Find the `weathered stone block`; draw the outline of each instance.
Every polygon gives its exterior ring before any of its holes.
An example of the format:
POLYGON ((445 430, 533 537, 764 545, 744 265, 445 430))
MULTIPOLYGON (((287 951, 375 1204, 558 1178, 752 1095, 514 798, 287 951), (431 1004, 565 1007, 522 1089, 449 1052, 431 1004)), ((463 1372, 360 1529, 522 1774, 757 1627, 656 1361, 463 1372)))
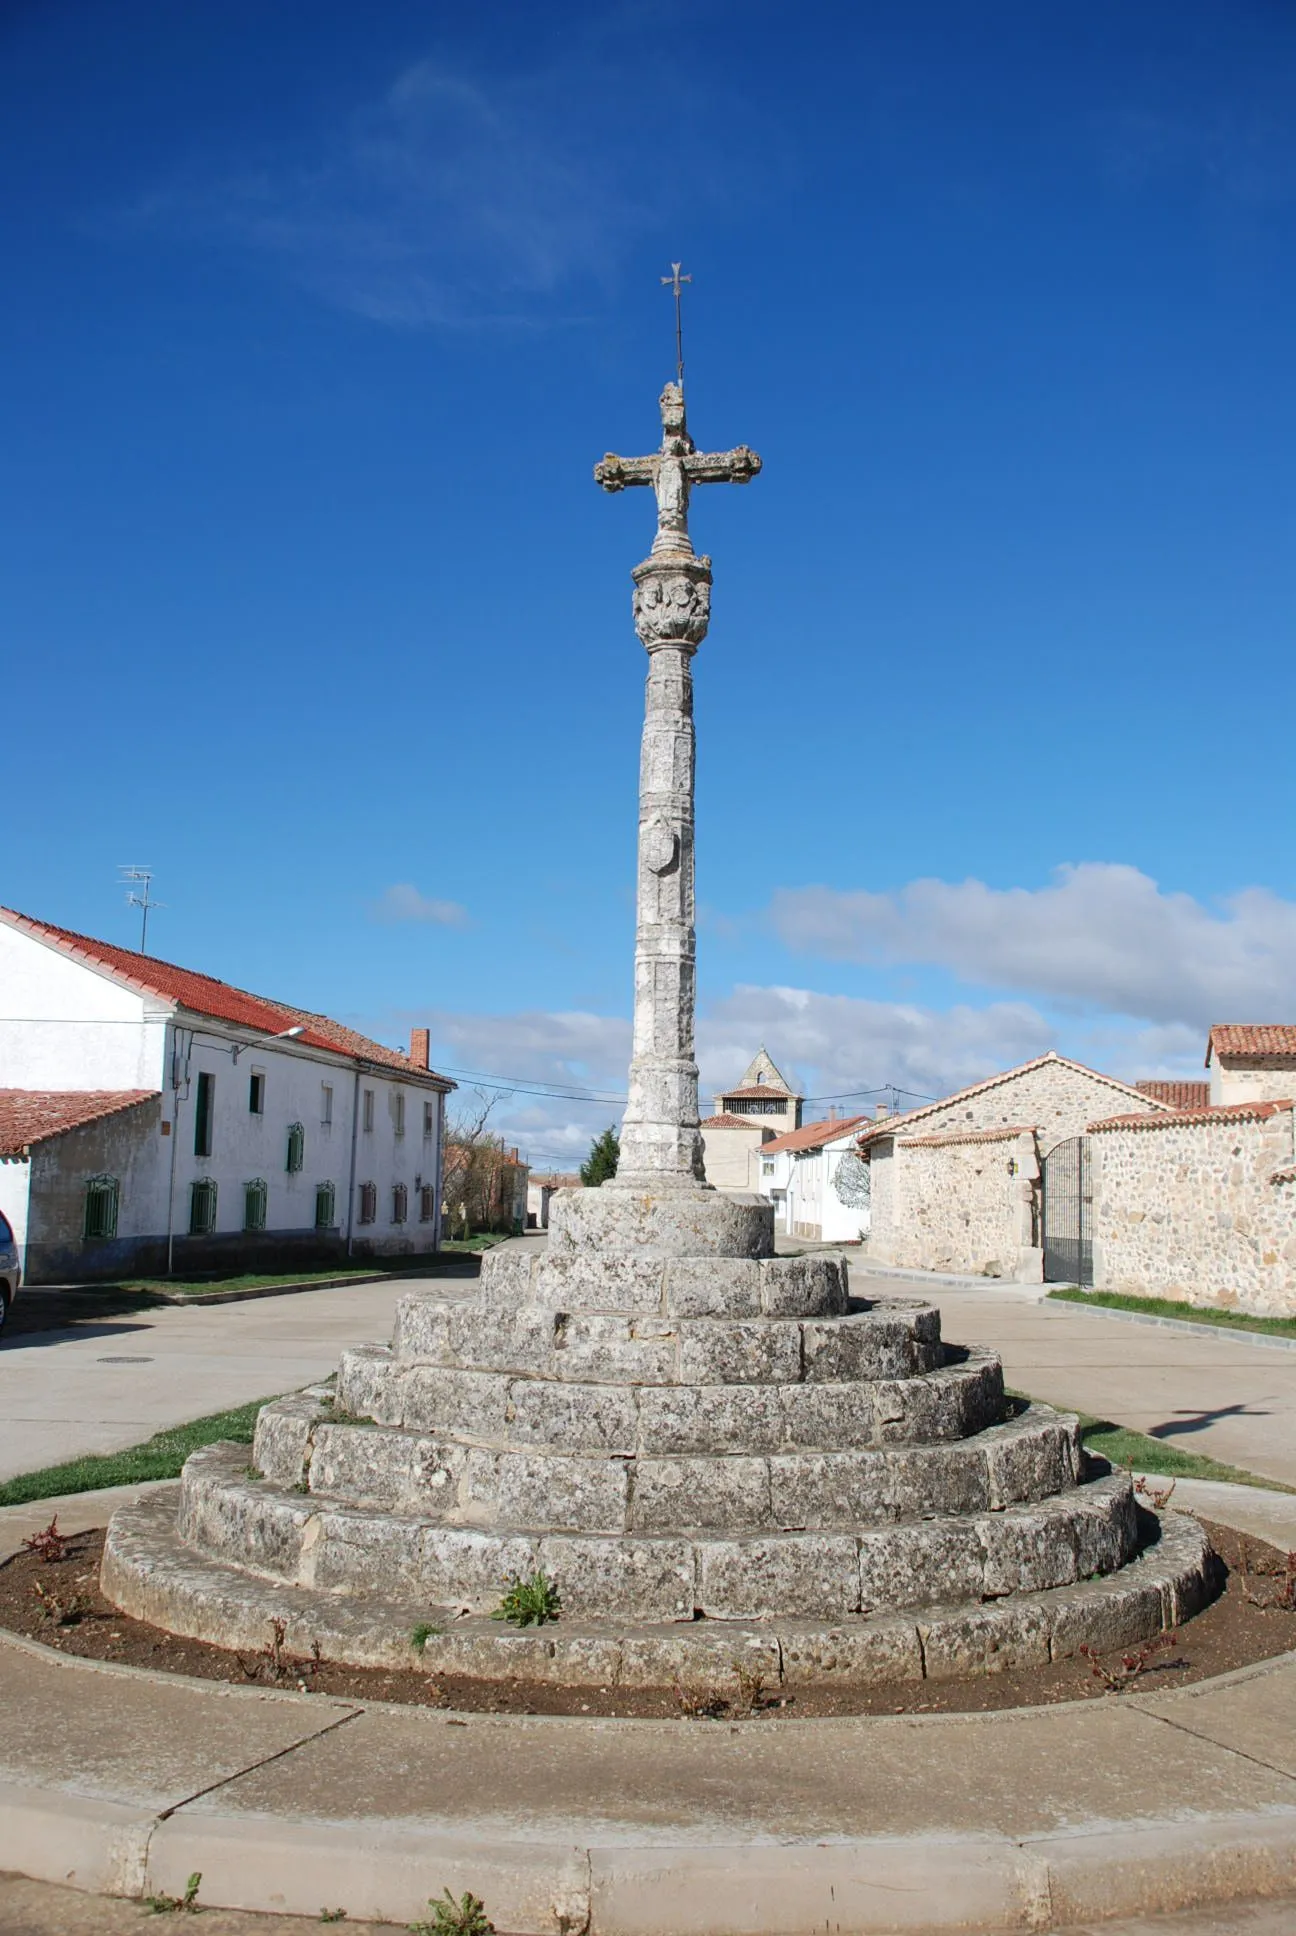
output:
POLYGON ((806 1385, 781 1388, 787 1445, 813 1449, 835 1450, 867 1445, 874 1435, 874 1386, 861 1383, 856 1385, 806 1385))
POLYGON ((561 1454, 503 1452, 474 1447, 467 1455, 462 1501, 466 1522, 509 1529, 557 1528, 612 1534, 626 1531, 628 1484, 626 1462, 621 1459, 561 1454))
POLYGON ((429 1437, 386 1428, 328 1424, 317 1427, 309 1474, 310 1491, 354 1504, 395 1511, 411 1509, 441 1520, 457 1510, 459 1483, 465 1471, 466 1449, 429 1437))
POLYGON ((418 1537, 413 1560, 415 1584, 424 1596, 473 1612, 490 1613, 499 1603, 512 1578, 533 1574, 538 1564, 538 1541, 522 1537, 436 1527, 423 1529, 418 1537))
POLYGON ((781 1388, 766 1386, 678 1387, 643 1388, 638 1395, 638 1444, 643 1456, 674 1454, 743 1452, 757 1455, 778 1449, 786 1434, 781 1388))
POLYGON ((376 1394, 375 1403, 383 1408, 384 1421, 403 1425, 407 1430, 497 1439, 505 1438, 511 1385, 507 1372, 472 1371, 413 1362, 400 1366, 398 1375, 376 1394))
POLYGON ((780 1621, 779 1630, 785 1682, 791 1687, 827 1682, 850 1685, 922 1679, 922 1655, 916 1625, 911 1621, 884 1618, 841 1627, 800 1627, 780 1621))
POLYGON ((981 1599, 984 1562, 975 1519, 966 1521, 929 1521, 862 1532, 859 1539, 860 1605, 864 1611, 889 1611, 959 1599, 977 1601, 981 1599))
POLYGON ((442 1300, 424 1293, 408 1293, 398 1301, 392 1342, 392 1353, 399 1358, 422 1358, 437 1362, 450 1362, 453 1355, 452 1327, 453 1307, 442 1300))
POLYGON ((665 1265, 665 1298, 668 1311, 681 1318, 723 1317, 740 1318, 760 1316, 762 1310, 761 1287, 763 1264, 757 1259, 708 1257, 697 1259, 671 1259, 665 1265))
POLYGON ((253 1445, 252 1462, 265 1477, 278 1485, 291 1486, 302 1483, 309 1460, 312 1427, 321 1413, 321 1407, 314 1399, 294 1397, 263 1407, 258 1416, 253 1445))
POLYGON ((626 1633, 621 1644, 620 1683, 627 1686, 668 1687, 678 1684, 695 1694, 713 1694, 731 1700, 740 1693, 738 1671, 762 1680, 767 1691, 779 1685, 780 1655, 776 1640, 768 1634, 742 1627, 713 1629, 704 1622, 692 1624, 678 1634, 626 1633))
POLYGON ((991 1505, 997 1510, 1018 1502, 1029 1501, 1054 1494, 1073 1482, 1070 1442, 1070 1420, 1065 1417, 1053 1420, 1047 1412, 1038 1417, 1034 1406, 1018 1419, 992 1428, 983 1435, 991 1505))
POLYGON ((334 1410, 343 1410, 359 1417, 370 1417, 398 1426, 402 1421, 401 1368, 386 1347, 370 1345, 343 1350, 340 1358, 334 1410))
POLYGON ((843 1259, 829 1254, 802 1258, 767 1258, 761 1262, 759 1279, 761 1308, 766 1316, 796 1318, 833 1315, 844 1312, 847 1306, 847 1267, 843 1259))
POLYGON ((664 1285, 662 1261, 638 1254, 603 1256, 554 1250, 551 1231, 551 1250, 539 1257, 530 1293, 538 1304, 569 1311, 633 1312, 643 1314, 664 1314, 664 1285))
POLYGON ((635 1452, 638 1424, 634 1395, 630 1389, 613 1385, 546 1382, 517 1379, 509 1383, 500 1436, 513 1445, 550 1445, 576 1451, 598 1451, 626 1455, 635 1452))
POLYGON ((1074 1655, 1083 1644, 1101 1651, 1138 1644, 1160 1632, 1163 1622, 1161 1589, 1158 1583, 1139 1580, 1126 1574, 1090 1581, 1071 1588, 1063 1588, 1049 1598, 1050 1648, 1054 1661, 1074 1655))
POLYGON ((420 1592, 424 1587, 419 1551, 419 1528, 412 1521, 387 1513, 366 1514, 321 1507, 304 1533, 298 1579, 303 1586, 390 1597, 420 1592))
POLYGON ((1016 1601, 982 1609, 970 1608, 920 1618, 918 1625, 923 1651, 926 1678, 937 1680, 1043 1664, 1049 1659, 1049 1623, 1046 1607, 1042 1602, 1016 1601))
POLYGON ((688 1322, 682 1325, 679 1350, 679 1375, 681 1383, 698 1385, 721 1384, 774 1384, 795 1382, 801 1377, 801 1346, 799 1326, 791 1322, 763 1319, 750 1321, 717 1319, 688 1322))
POLYGON ((702 1458, 639 1458, 634 1465, 630 1520, 633 1529, 646 1532, 663 1532, 678 1529, 762 1529, 770 1526, 770 1474, 767 1460, 742 1456, 702 1458))
POLYGON ((776 1618, 782 1615, 836 1618, 859 1611, 860 1593, 857 1542, 853 1537, 823 1534, 794 1534, 721 1541, 699 1541, 700 1603, 705 1616, 722 1619, 776 1618))
POLYGON ((836 1382, 901 1378, 932 1369, 939 1361, 940 1345, 919 1341, 904 1320, 869 1312, 828 1320, 811 1321, 803 1323, 804 1376, 807 1382, 836 1382))
POLYGON ((558 1314, 553 1333, 552 1368, 559 1379, 652 1384, 675 1382, 678 1369, 678 1337, 675 1325, 659 1316, 574 1315, 558 1314))
POLYGON ((694 1550, 688 1541, 675 1539, 634 1539, 606 1540, 557 1535, 539 1541, 539 1565, 556 1581, 565 1609, 575 1616, 601 1618, 633 1618, 640 1622, 692 1620, 694 1612, 694 1550))
POLYGON ((985 1549, 984 1593, 993 1598, 1069 1585, 1077 1578, 1075 1514, 1048 1511, 1043 1507, 1034 1510, 1017 1507, 1000 1514, 990 1515, 980 1522, 985 1549))
POLYGON ((640 1258, 763 1257, 773 1254, 773 1206, 763 1202, 743 1202, 704 1188, 633 1189, 616 1182, 593 1189, 557 1192, 551 1200, 549 1230, 550 1257, 573 1251, 583 1256, 627 1254, 640 1258))

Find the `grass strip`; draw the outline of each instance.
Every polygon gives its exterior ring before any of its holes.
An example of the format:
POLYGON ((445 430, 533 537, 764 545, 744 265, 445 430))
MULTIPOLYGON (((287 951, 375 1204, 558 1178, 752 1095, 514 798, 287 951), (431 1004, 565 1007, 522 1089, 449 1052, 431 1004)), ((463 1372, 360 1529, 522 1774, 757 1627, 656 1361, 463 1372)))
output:
POLYGON ((196 1449, 221 1440, 251 1443, 257 1416, 266 1399, 259 1400, 161 1431, 142 1444, 113 1453, 86 1456, 0 1482, 0 1508, 56 1496, 178 1476, 186 1458, 196 1449))
POLYGON ((1175 1445, 1108 1421, 1081 1414, 1081 1436, 1086 1448, 1117 1466, 1132 1466, 1135 1470, 1168 1477, 1180 1477, 1223 1482, 1288 1493, 1296 1490, 1279 1482, 1198 1454, 1185 1451, 1175 1445))
POLYGON ((1124 1295, 1112 1292, 1060 1288, 1048 1292, 1048 1299, 1087 1305, 1157 1317, 1207 1324, 1234 1330, 1296 1339, 1296 1319, 1264 1316, 1190 1304, 1182 1301, 1124 1295))

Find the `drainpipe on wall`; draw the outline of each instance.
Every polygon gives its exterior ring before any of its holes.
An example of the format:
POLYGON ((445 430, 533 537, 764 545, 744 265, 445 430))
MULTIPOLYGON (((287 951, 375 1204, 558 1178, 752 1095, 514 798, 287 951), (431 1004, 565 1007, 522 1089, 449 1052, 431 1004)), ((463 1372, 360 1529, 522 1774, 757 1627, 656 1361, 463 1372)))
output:
POLYGON ((360 1067, 357 1063, 354 1073, 348 1202, 346 1253, 349 1260, 353 1253, 353 1239, 355 1208, 355 1184, 359 1109, 360 1067))
MULTIPOLYGON (((179 1027, 173 1030, 173 1046, 171 1066, 172 1113, 171 1122, 169 1180, 168 1184, 166 1273, 169 1277, 173 1271, 174 1223, 174 1190, 178 1141, 178 1125, 180 1092, 180 1068, 179 1027)), ((190 1050, 193 1037, 190 1032, 190 1050)), ((187 1078, 187 1061, 186 1057, 186 1082, 187 1078)))

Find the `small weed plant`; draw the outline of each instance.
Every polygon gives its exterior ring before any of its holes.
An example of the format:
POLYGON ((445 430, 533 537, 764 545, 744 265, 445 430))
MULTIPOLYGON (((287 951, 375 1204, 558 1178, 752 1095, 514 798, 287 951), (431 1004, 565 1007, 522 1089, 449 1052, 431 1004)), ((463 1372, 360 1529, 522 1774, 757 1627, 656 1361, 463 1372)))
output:
POLYGON ((91 1611, 91 1604, 88 1598, 83 1594, 58 1595, 50 1593, 37 1580, 32 1588, 39 1600, 42 1618, 61 1628, 78 1625, 91 1611))
POLYGON ((165 1914, 182 1912, 198 1913, 197 1898, 202 1877, 200 1872, 194 1872, 188 1878, 182 1895, 178 1896, 161 1893, 143 1897, 143 1905, 150 1914, 165 1914))
POLYGON ((319 1918, 321 1923, 330 1924, 340 1923, 347 1920, 348 1913, 346 1909, 342 1907, 333 1908, 321 1907, 319 1918))
POLYGON ((467 1891, 457 1902, 447 1887, 440 1898, 429 1900, 428 1906, 432 1913, 429 1918, 409 1925, 412 1936, 495 1936, 494 1925, 486 1915, 484 1901, 467 1891))
POLYGON ((561 1612, 561 1598, 555 1582, 542 1570, 537 1570, 527 1577, 513 1576, 498 1606, 491 1617, 522 1628, 547 1624, 558 1620, 561 1612))
POLYGON ((429 1640, 442 1634, 445 1629, 440 1626, 427 1621, 417 1623, 411 1631, 411 1645, 420 1655, 425 1649, 429 1640))
POLYGON ((1244 1596, 1249 1604, 1265 1611, 1275 1610, 1296 1613, 1296 1551, 1289 1551, 1286 1555, 1281 1570, 1274 1568, 1252 1569, 1247 1545, 1242 1541, 1240 1551, 1240 1571, 1244 1596), (1261 1579, 1272 1582, 1272 1591, 1258 1591, 1256 1582, 1261 1579))
POLYGON ((69 1536, 59 1533, 56 1514, 47 1527, 22 1542, 24 1550, 45 1563, 59 1563, 66 1557, 69 1536))
POLYGON ((1122 1655, 1114 1667, 1109 1667, 1099 1658, 1098 1650, 1087 1644, 1080 1645, 1079 1654, 1088 1662, 1091 1677, 1100 1681, 1106 1692, 1120 1694, 1129 1688, 1152 1667, 1184 1664, 1156 1660, 1156 1656, 1179 1644, 1176 1631, 1168 1630, 1157 1635, 1140 1647, 1122 1655))
POLYGON ((1176 1487, 1176 1480, 1171 1478, 1168 1485, 1161 1487, 1153 1485, 1147 1477, 1139 1476, 1134 1479, 1133 1487, 1135 1494, 1146 1500, 1151 1509, 1157 1512, 1162 1512, 1168 1507, 1176 1487))

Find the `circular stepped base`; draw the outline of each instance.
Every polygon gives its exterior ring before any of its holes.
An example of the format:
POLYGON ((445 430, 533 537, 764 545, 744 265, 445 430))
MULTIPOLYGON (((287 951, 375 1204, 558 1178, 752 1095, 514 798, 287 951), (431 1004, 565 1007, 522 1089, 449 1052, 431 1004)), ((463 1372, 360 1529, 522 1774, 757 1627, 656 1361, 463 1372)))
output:
POLYGON ((511 1578, 540 1570, 555 1581, 569 1615, 676 1621, 771 1617, 778 1614, 834 1619, 863 1612, 922 1607, 948 1599, 987 1601, 1011 1593, 1037 1593, 1117 1570, 1138 1546, 1131 1478, 1122 1471, 1032 1503, 984 1513, 902 1521, 862 1531, 781 1530, 743 1534, 739 1491, 722 1535, 693 1530, 686 1516, 668 1532, 595 1534, 553 1531, 547 1513, 525 1530, 499 1530, 497 1514, 485 1512, 483 1528, 401 1515, 277 1487, 248 1475, 245 1449, 215 1445, 191 1456, 185 1467, 177 1525, 180 1536, 203 1556, 253 1568, 265 1578, 360 1596, 372 1593, 422 1597, 464 1613, 489 1614, 511 1578))
MULTIPOLYGON (((981 1604, 935 1606, 911 1615, 891 1614, 822 1621, 781 1617, 767 1621, 709 1620, 669 1623, 563 1620, 523 1632, 401 1595, 350 1597, 269 1581, 194 1552, 177 1533, 174 1495, 168 1488, 113 1514, 103 1562, 103 1590, 128 1614, 168 1630, 230 1648, 257 1650, 265 1646, 272 1621, 284 1621, 286 1650, 307 1659, 316 1644, 327 1659, 359 1665, 410 1667, 491 1680, 529 1679, 579 1687, 715 1687, 740 1664, 772 1686, 827 1682, 850 1685, 995 1672, 1072 1656, 1083 1643, 1102 1650, 1136 1644, 1187 1620, 1212 1598, 1209 1543, 1196 1521, 1172 1516, 1162 1524, 1159 1539, 1115 1574, 1067 1587, 981 1604), (434 1628, 418 1653, 411 1642, 414 1628, 434 1628)), ((223 1448, 244 1458, 246 1448, 223 1448)))

